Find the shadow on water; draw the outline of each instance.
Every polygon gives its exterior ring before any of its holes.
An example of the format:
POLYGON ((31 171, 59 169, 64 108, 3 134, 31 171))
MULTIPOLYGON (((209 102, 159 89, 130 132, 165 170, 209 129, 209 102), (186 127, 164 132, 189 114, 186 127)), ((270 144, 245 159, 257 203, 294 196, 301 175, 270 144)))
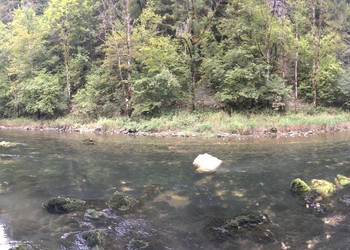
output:
MULTIPOLYGON (((199 139, 120 137, 93 137, 97 144, 88 146, 82 143, 84 136, 73 134, 37 133, 6 131, 0 131, 0 141, 21 143, 14 147, 0 147, 0 218, 4 225, 0 229, 0 248, 18 242, 28 242, 39 249, 94 249, 92 241, 104 246, 104 249, 298 249, 345 249, 350 245, 349 232, 349 207, 344 203, 326 214, 317 216, 291 195, 289 186, 292 179, 301 178, 308 181, 315 178, 332 181, 337 174, 350 175, 350 134, 328 135, 320 137, 292 139, 266 139, 238 141, 218 139, 199 139), (74 197, 85 200, 87 205, 83 210, 65 214, 48 214, 40 205, 52 196, 74 197), (206 175, 195 173, 192 162, 197 155, 206 151, 224 161, 216 174, 206 175), (137 198, 141 201, 134 210, 126 212, 111 211, 106 204, 110 196, 114 191, 121 191, 137 198), (266 215, 267 220, 244 223, 244 216, 258 213, 266 215)), ((338 193, 335 203, 350 194, 346 188, 338 193)))

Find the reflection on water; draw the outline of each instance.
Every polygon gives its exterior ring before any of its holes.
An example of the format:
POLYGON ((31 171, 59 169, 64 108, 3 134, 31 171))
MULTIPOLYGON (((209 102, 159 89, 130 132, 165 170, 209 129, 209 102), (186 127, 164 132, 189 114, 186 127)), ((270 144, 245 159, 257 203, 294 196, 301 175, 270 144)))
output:
MULTIPOLYGON (((344 249, 350 245, 349 207, 345 206, 338 212, 319 218, 305 208, 290 194, 289 187, 291 180, 299 177, 307 181, 316 178, 332 181, 336 174, 350 175, 350 134, 296 139, 266 139, 239 141, 216 139, 197 139, 122 137, 111 137, 95 136, 96 145, 88 146, 81 143, 85 136, 77 135, 0 131, 0 140, 21 143, 12 148, 0 147, 0 219, 7 227, 0 227, 0 250, 8 247, 7 235, 13 241, 30 241, 41 249, 88 249, 84 243, 81 231, 106 228, 105 235, 112 245, 111 249, 137 249, 137 244, 153 249, 325 249, 344 249), (250 232, 250 236, 238 234, 228 238, 217 238, 205 229, 213 219, 225 219, 243 213, 261 211, 269 217, 269 224, 258 232, 250 232), (101 204, 97 210, 102 211, 105 219, 91 220, 75 214, 67 215, 50 215, 41 209, 41 204, 49 198, 58 195, 78 198, 101 204), (110 214, 102 207, 115 190, 122 191, 142 199, 141 207, 129 214, 110 214), (202 175, 195 172, 192 162, 197 155, 207 152, 223 160, 221 168, 214 175, 202 175)), ((348 194, 345 188, 343 194, 348 194)))

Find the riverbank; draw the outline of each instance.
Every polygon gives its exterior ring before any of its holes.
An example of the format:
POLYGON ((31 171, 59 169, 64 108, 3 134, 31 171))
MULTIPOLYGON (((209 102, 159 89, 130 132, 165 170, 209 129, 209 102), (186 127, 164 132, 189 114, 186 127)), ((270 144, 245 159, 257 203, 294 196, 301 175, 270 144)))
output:
POLYGON ((164 137, 229 137, 235 138, 258 137, 288 137, 307 136, 315 134, 350 130, 350 113, 339 111, 336 112, 322 112, 310 115, 305 113, 269 114, 247 114, 235 113, 230 115, 224 112, 196 113, 181 112, 148 119, 138 119, 121 117, 110 119, 103 118, 93 121, 88 122, 74 117, 67 117, 54 120, 35 120, 19 118, 13 119, 4 119, 0 120, 0 129, 13 129, 32 130, 103 134, 114 135, 121 134, 164 137))

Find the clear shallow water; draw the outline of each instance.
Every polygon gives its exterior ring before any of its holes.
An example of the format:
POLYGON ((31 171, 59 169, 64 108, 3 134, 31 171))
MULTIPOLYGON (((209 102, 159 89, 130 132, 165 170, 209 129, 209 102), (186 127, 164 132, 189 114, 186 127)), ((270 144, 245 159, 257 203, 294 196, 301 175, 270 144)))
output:
MULTIPOLYGON (((142 204, 138 210, 127 215, 116 215, 116 220, 110 228, 113 232, 114 242, 105 249, 134 249, 130 244, 131 239, 140 238, 149 241, 158 241, 147 249, 279 249, 283 246, 293 249, 348 249, 350 242, 349 207, 323 217, 316 216, 304 207, 290 194, 289 185, 292 180, 299 177, 306 181, 316 178, 332 181, 336 174, 350 175, 350 134, 327 135, 319 137, 302 138, 243 140, 158 138, 88 136, 97 141, 97 145, 87 146, 81 142, 86 136, 71 134, 39 133, 0 130, 0 140, 23 144, 13 148, 0 148, 0 249, 7 249, 9 244, 18 241, 31 241, 40 249, 89 249, 78 243, 67 247, 63 241, 82 228, 71 216, 53 215, 41 209, 41 204, 49 198, 58 195, 103 202, 116 190, 126 192, 138 198, 146 185, 156 184, 164 190, 153 199, 142 204), (206 230, 208 225, 214 218, 228 218, 242 213, 261 211, 269 216, 269 232, 274 240, 262 240, 258 237, 242 235, 235 237, 219 239, 206 230), (192 162, 197 155, 205 152, 209 153, 223 160, 223 164, 217 173, 210 175, 200 175, 195 173, 192 162)), ((83 225, 91 228, 97 225, 83 225)))

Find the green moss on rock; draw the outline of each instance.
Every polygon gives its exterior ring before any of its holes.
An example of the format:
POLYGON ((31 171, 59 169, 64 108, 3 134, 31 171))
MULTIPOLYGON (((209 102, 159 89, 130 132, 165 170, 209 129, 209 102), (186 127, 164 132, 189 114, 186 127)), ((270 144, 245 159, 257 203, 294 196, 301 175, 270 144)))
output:
POLYGON ((132 208, 140 202, 132 196, 124 193, 117 191, 113 193, 108 202, 109 207, 112 209, 117 209, 121 211, 126 211, 132 208))
POLYGON ((15 147, 22 144, 18 143, 4 141, 0 141, 0 147, 8 148, 15 147))
POLYGON ((149 245, 149 243, 144 241, 145 240, 137 239, 132 239, 129 243, 128 245, 130 249, 143 249, 148 247, 149 245))
POLYGON ((11 250, 35 250, 38 248, 36 248, 31 245, 32 244, 26 243, 20 242, 22 243, 18 243, 10 248, 8 249, 11 250))
POLYGON ((85 214, 83 215, 87 218, 96 220, 100 218, 102 216, 102 212, 98 211, 97 211, 94 209, 87 209, 85 214))
POLYGON ((343 175, 338 174, 336 177, 338 181, 341 186, 345 186, 350 184, 350 178, 343 175))
POLYGON ((83 144, 88 145, 95 145, 96 143, 93 139, 89 138, 83 140, 83 144))
POLYGON ((103 246, 105 241, 105 236, 103 231, 101 230, 89 230, 91 231, 86 231, 82 233, 82 238, 85 240, 88 247, 103 246))
POLYGON ((222 226, 223 229, 228 230, 235 230, 239 229, 243 227, 252 227, 263 223, 267 221, 267 216, 260 212, 254 212, 256 213, 251 213, 239 215, 234 217, 230 219, 225 220, 222 226))
POLYGON ((327 198, 332 196, 337 190, 336 186, 332 183, 328 181, 324 180, 317 179, 313 179, 312 178, 310 187, 318 193, 318 194, 324 198, 327 198))
POLYGON ((302 180, 299 178, 297 178, 292 181, 290 185, 292 193, 296 195, 301 198, 304 198, 306 194, 312 191, 311 187, 302 180))
POLYGON ((43 202, 42 207, 51 213, 67 213, 72 212, 78 210, 84 206, 85 205, 85 201, 78 199, 62 197, 52 197, 44 203, 43 202))

